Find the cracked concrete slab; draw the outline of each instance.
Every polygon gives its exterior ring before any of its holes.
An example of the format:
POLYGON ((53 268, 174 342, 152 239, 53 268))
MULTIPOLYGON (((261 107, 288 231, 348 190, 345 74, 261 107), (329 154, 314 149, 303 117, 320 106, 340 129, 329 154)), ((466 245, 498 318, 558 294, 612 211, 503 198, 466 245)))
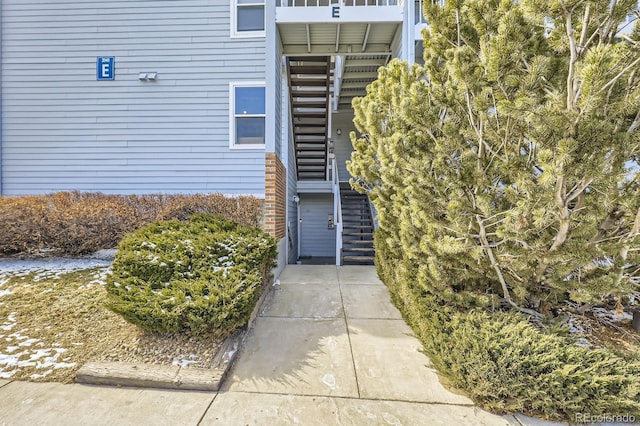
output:
POLYGON ((214 393, 102 387, 75 384, 67 385, 56 383, 32 383, 15 381, 0 389, 0 418, 12 425, 86 425, 143 424, 196 424, 214 397, 214 393))
POLYGON ((281 284, 338 284, 338 274, 335 266, 321 265, 288 265, 282 273, 279 278, 281 284))
POLYGON ((343 298, 345 314, 349 318, 395 319, 402 319, 400 311, 392 304, 388 290, 385 286, 365 285, 346 285, 341 288, 343 298))
POLYGON ((307 285, 291 284, 282 284, 279 286, 275 286, 266 299, 261 309, 260 316, 264 316, 298 318, 317 318, 322 317, 335 318, 343 315, 342 301, 339 287, 334 284, 311 284, 307 285))
POLYGON ((421 351, 421 344, 413 335, 411 329, 401 320, 352 319, 348 321, 353 355, 360 391, 361 398, 400 400, 404 401, 472 405, 472 401, 466 397, 447 390, 441 383, 435 370, 429 366, 429 359, 421 351))
POLYGON ((371 266, 360 266, 355 265, 351 266, 341 266, 337 268, 339 282, 344 285, 355 284, 377 285, 384 286, 377 274, 375 267, 371 266))
POLYGON ((221 389, 235 391, 354 397, 358 396, 357 386, 346 326, 343 318, 335 319, 303 319, 260 317, 249 334, 236 364, 221 389))
POLYGON ((413 403, 394 401, 379 401, 345 398, 335 398, 289 395, 257 394, 234 392, 225 392, 219 394, 201 424, 203 425, 254 424, 324 426, 336 424, 345 425, 437 425, 512 426, 516 424, 500 416, 493 415, 473 407, 468 407, 433 404, 413 403))

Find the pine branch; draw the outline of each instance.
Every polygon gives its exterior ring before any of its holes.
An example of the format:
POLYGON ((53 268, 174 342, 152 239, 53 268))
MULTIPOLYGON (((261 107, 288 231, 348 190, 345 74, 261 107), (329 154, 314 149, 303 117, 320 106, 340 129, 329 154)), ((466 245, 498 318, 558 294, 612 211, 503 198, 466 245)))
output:
POLYGON ((514 307, 517 306, 512 300, 509 293, 508 287, 503 274, 496 260, 492 249, 489 245, 486 235, 486 230, 482 219, 480 215, 476 215, 476 219, 479 226, 479 238, 483 248, 489 259, 497 275, 501 285, 503 292, 505 300, 514 307))
POLYGON ((582 29, 580 38, 579 43, 579 47, 578 54, 581 56, 584 51, 586 51, 587 47, 585 44, 585 40, 587 36, 588 24, 590 20, 591 6, 590 4, 587 4, 583 18, 582 23, 582 29))
POLYGON ((566 104, 567 110, 571 111, 574 110, 575 104, 575 97, 576 83, 575 79, 576 65, 578 58, 578 54, 576 41, 574 38, 574 30, 572 24, 572 13, 564 8, 565 27, 569 45, 569 50, 570 56, 568 66, 569 66, 567 76, 567 99, 566 104))
POLYGON ((633 61, 633 62, 629 64, 624 68, 614 77, 607 83, 605 85, 604 84, 600 90, 603 91, 607 89, 614 84, 627 72, 637 67, 640 62, 640 56, 633 61))

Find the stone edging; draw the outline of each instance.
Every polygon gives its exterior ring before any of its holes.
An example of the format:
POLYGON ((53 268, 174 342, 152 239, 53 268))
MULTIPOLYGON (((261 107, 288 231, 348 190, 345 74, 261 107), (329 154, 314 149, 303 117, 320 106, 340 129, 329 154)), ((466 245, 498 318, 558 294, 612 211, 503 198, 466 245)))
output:
POLYGON ((250 317, 246 330, 238 331, 224 340, 215 357, 212 368, 207 369, 165 365, 156 365, 140 363, 110 362, 90 362, 81 367, 76 374, 75 382, 86 384, 146 388, 207 391, 218 391, 222 383, 234 362, 246 335, 248 330, 252 327, 266 297, 273 286, 271 281, 265 287, 250 317))

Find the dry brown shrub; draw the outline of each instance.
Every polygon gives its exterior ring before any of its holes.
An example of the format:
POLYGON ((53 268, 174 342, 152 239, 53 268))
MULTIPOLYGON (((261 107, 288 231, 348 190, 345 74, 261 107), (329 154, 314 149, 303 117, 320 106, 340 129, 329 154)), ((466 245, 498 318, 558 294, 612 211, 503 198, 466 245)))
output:
POLYGON ((154 221, 174 218, 182 220, 195 213, 209 213, 218 214, 241 223, 256 226, 261 224, 263 201, 253 197, 229 198, 219 194, 172 195, 158 194, 119 196, 74 191, 56 193, 42 196, 0 197, 0 254, 78 255, 104 249, 115 248, 124 235, 154 221))
POLYGON ((220 194, 197 194, 189 196, 179 195, 173 196, 163 207, 159 215, 159 219, 163 220, 172 219, 185 220, 195 213, 209 213, 226 217, 234 220, 239 223, 252 226, 260 226, 261 222, 262 206, 262 200, 249 196, 244 196, 236 198, 230 198, 220 194))

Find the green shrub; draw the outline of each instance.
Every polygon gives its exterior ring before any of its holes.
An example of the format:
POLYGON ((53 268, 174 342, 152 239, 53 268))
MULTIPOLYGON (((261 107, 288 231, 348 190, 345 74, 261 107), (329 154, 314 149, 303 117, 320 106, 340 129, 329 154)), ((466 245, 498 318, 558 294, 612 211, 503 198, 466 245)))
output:
POLYGON ((555 419, 573 420, 578 413, 600 413, 640 415, 640 357, 622 357, 605 350, 592 350, 578 346, 569 338, 547 333, 532 326, 522 314, 500 312, 488 313, 482 310, 459 311, 427 291, 427 287, 417 279, 417 266, 389 248, 382 230, 376 236, 376 263, 380 276, 390 289, 393 299, 422 342, 434 366, 482 407, 498 413, 523 412, 555 419))
POLYGON ((31 253, 59 255, 77 255, 104 249, 114 248, 125 234, 157 220, 178 219, 183 220, 195 213, 209 213, 223 216, 245 225, 259 226, 262 219, 262 201, 254 197, 243 197, 231 198, 218 194, 171 195, 157 194, 120 196, 97 193, 61 192, 42 196, 0 197, 0 254, 31 253))
POLYGON ((263 286, 270 277, 270 272, 277 254, 275 241, 269 235, 254 227, 245 226, 218 216, 206 214, 196 214, 184 222, 175 219, 154 223, 126 236, 121 242, 107 282, 110 309, 120 314, 128 321, 146 330, 164 332, 188 330, 195 334, 208 333, 224 336, 245 325, 248 321, 263 286))

